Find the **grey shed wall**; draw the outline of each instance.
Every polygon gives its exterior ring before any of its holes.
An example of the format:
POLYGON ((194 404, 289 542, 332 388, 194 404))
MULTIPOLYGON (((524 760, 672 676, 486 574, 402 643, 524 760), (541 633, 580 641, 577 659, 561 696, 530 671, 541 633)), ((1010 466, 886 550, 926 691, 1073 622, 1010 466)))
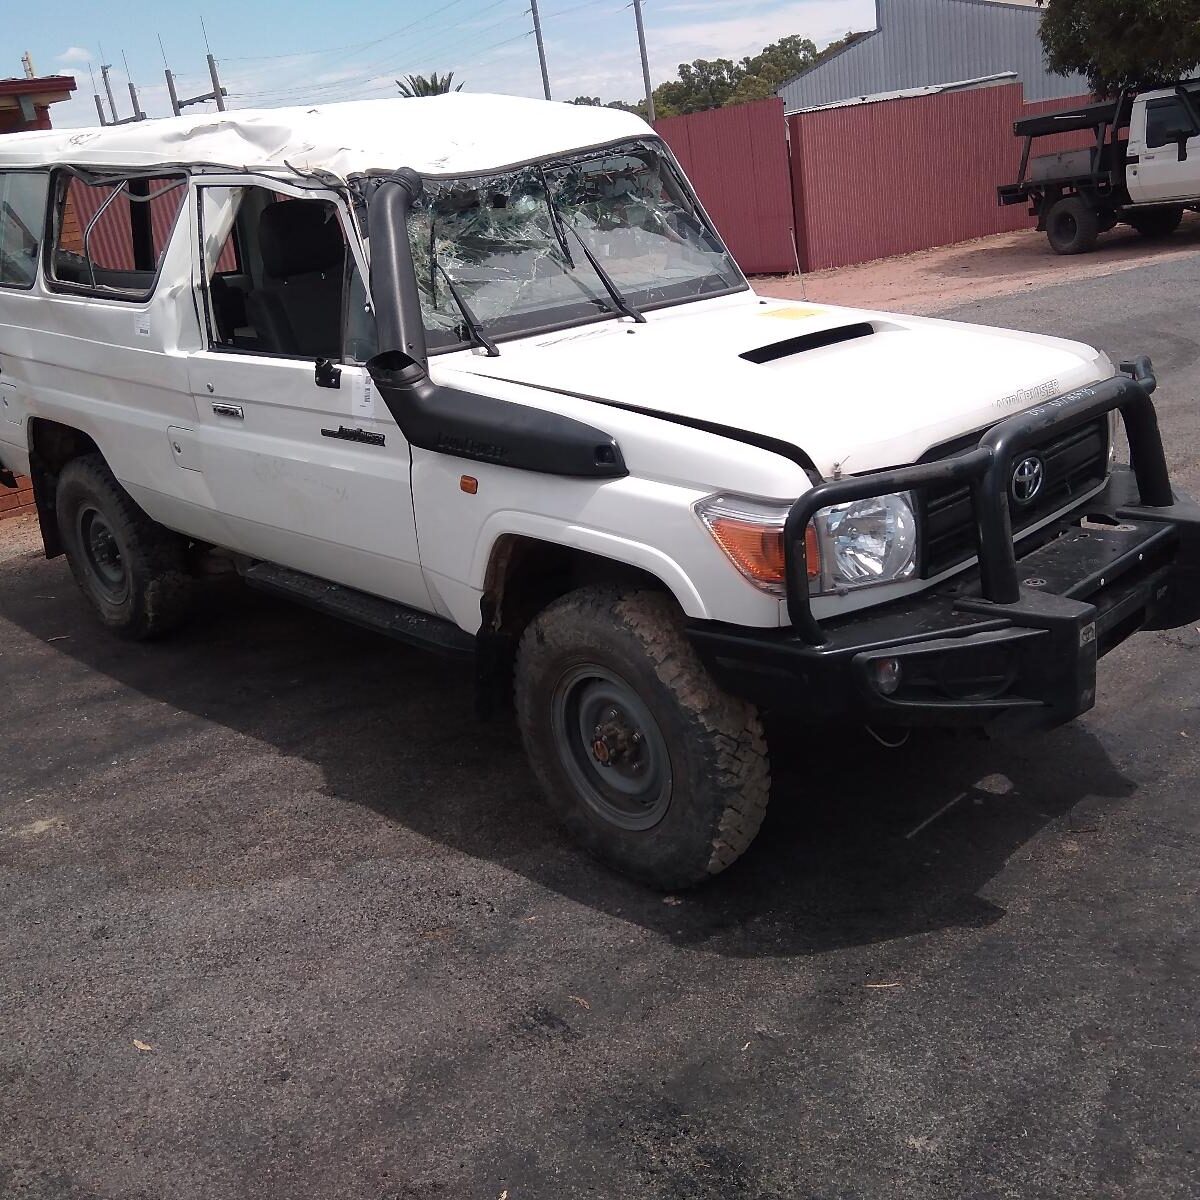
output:
POLYGON ((877 31, 780 87, 786 112, 895 90, 956 82, 1009 71, 1017 72, 1027 102, 1087 95, 1089 89, 1083 76, 1062 77, 1047 72, 1038 33, 1041 9, 982 0, 877 0, 877 31))

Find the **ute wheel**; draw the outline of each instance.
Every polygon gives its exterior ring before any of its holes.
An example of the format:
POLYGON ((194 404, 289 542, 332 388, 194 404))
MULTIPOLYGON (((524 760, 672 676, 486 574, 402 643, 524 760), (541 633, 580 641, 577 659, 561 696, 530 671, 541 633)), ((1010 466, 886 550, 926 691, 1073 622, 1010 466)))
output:
POLYGON ((1126 217, 1127 222, 1140 234, 1148 238, 1159 238, 1168 236, 1177 230, 1183 218, 1184 210, 1182 205, 1171 205, 1129 212, 1126 217))
POLYGON ((680 616, 671 598, 660 593, 593 586, 566 595, 539 614, 524 633, 517 655, 515 696, 518 722, 529 760, 553 810, 570 833, 590 853, 621 872, 665 891, 696 885, 727 868, 747 849, 762 823, 771 788, 766 743, 756 709, 715 685, 684 636, 680 616))
POLYGON ((1056 253, 1067 255, 1084 253, 1094 248, 1099 232, 1100 221, 1097 213, 1078 196, 1069 196, 1060 199, 1053 204, 1046 216, 1046 233, 1051 246, 1056 253))
POLYGON ((148 638, 179 626, 189 613, 193 582, 185 567, 186 540, 153 522, 123 490, 100 455, 91 455, 71 460, 59 475, 56 497, 57 519, 64 549, 75 580, 102 622, 111 630, 134 639, 148 638))

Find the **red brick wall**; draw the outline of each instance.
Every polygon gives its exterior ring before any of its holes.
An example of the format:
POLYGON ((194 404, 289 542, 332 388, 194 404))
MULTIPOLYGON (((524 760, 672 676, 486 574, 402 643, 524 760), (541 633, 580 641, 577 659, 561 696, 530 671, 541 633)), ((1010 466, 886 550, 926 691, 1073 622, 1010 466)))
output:
POLYGON ((34 499, 31 480, 27 477, 17 477, 18 486, 16 490, 9 489, 0 485, 0 521, 24 513, 32 513, 34 509, 34 499))

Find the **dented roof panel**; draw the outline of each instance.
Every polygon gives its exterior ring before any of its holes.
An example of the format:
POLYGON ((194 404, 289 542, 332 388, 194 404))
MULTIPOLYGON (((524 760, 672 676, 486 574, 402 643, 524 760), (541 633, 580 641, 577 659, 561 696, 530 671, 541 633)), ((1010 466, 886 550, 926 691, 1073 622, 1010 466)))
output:
POLYGON ((0 167, 53 165, 149 167, 185 163, 298 172, 326 171, 342 178, 358 173, 410 167, 425 175, 482 174, 575 149, 654 134, 641 118, 621 110, 496 95, 454 93, 428 98, 394 98, 265 110, 241 110, 190 117, 168 118, 101 128, 52 130, 10 135, 0 139, 0 167))

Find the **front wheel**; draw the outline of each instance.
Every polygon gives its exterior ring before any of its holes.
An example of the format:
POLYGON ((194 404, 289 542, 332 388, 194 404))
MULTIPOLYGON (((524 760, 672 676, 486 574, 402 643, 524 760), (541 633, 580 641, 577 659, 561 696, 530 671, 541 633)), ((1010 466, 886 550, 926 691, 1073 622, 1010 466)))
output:
POLYGON ((657 592, 595 587, 572 592, 539 614, 522 637, 516 664, 516 713, 528 757, 552 809, 575 839, 593 855, 623 873, 666 891, 695 885, 726 869, 747 849, 762 823, 770 791, 767 750, 760 720, 754 706, 726 694, 712 680, 684 636, 678 611, 669 597, 657 592))
POLYGON ((1159 207, 1131 211, 1126 217, 1129 224, 1141 235, 1151 239, 1166 237, 1175 232, 1181 223, 1184 213, 1183 205, 1168 205, 1159 207))

